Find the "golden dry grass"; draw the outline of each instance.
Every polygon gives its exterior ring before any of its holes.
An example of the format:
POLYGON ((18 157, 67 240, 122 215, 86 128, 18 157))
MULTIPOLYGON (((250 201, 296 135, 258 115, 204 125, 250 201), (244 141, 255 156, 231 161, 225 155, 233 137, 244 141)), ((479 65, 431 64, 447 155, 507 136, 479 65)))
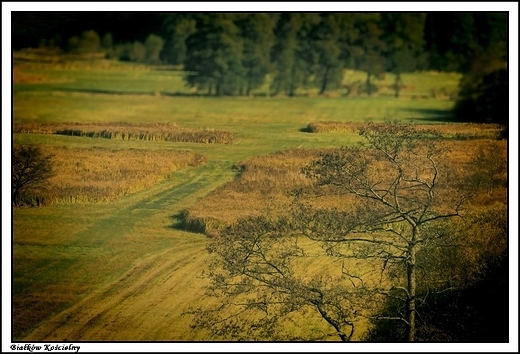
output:
POLYGON ((206 158, 202 155, 187 151, 167 150, 140 150, 136 149, 116 150, 94 147, 88 149, 42 146, 44 154, 52 155, 55 174, 44 187, 35 192, 32 198, 34 202, 47 205, 58 204, 108 202, 150 187, 169 177, 176 171, 191 166, 196 166, 206 162, 206 158))
MULTIPOLYGON (((437 131, 446 138, 461 139, 495 139, 499 137, 501 129, 498 125, 494 124, 456 123, 458 124, 442 124, 433 126, 428 124, 415 124, 414 126, 419 130, 433 129, 437 131)), ((329 121, 325 122, 311 122, 304 130, 311 133, 354 133, 364 124, 359 122, 342 122, 329 121)))
MULTIPOLYGON (((185 229, 214 235, 222 228, 235 222, 242 217, 270 212, 283 213, 292 199, 290 192, 310 185, 311 181, 304 176, 301 169, 319 157, 319 153, 326 150, 310 149, 292 149, 286 151, 252 158, 237 165, 241 172, 240 177, 218 189, 186 210, 184 214, 185 229)), ((507 204, 507 190, 505 186, 507 182, 506 168, 507 164, 507 141, 482 139, 478 140, 442 140, 440 146, 448 150, 442 164, 445 168, 441 175, 449 188, 456 188, 459 178, 490 169, 489 164, 495 162, 499 164, 496 178, 501 186, 492 190, 481 188, 480 192, 471 200, 471 204, 484 206, 496 203, 507 204), (493 152, 493 157, 488 156, 488 161, 478 167, 473 161, 480 150, 493 152)), ((357 201, 354 197, 347 195, 328 195, 312 199, 312 204, 318 207, 334 207, 343 210, 357 201)), ((440 131, 460 131, 449 126, 440 131)))
POLYGON ((19 66, 15 66, 13 69, 13 83, 17 84, 22 83, 39 83, 48 82, 48 79, 44 76, 24 73, 19 66))
POLYGON ((310 181, 300 172, 301 168, 318 156, 318 151, 310 149, 292 149, 265 156, 255 157, 243 162, 238 163, 235 167, 240 170, 240 177, 216 190, 185 211, 183 217, 184 229, 213 235, 218 229, 236 221, 241 217, 259 215, 266 209, 278 209, 292 199, 286 193, 290 190, 310 185, 310 181))
POLYGON ((206 128, 207 129, 194 129, 182 128, 174 123, 155 123, 133 124, 120 122, 118 123, 92 123, 88 124, 76 123, 56 123, 38 124, 34 123, 22 124, 15 124, 13 127, 13 133, 37 134, 53 134, 94 138, 114 139, 132 141, 140 140, 149 141, 159 141, 182 142, 233 144, 234 135, 230 132, 206 128))

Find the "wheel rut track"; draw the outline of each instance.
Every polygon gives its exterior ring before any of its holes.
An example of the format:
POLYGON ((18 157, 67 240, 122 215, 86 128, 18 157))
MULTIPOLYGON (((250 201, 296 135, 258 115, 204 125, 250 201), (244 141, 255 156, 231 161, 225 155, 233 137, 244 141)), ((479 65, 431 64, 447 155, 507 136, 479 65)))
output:
MULTIPOLYGON (((157 314, 173 326, 178 326, 182 308, 188 305, 184 292, 198 281, 198 274, 193 274, 193 269, 202 269, 209 259, 205 251, 205 237, 200 235, 194 235, 200 242, 187 242, 177 236, 174 252, 170 249, 157 249, 152 252, 140 254, 138 258, 129 260, 125 271, 116 276, 109 274, 93 283, 89 291, 83 294, 58 313, 43 321, 25 336, 24 340, 50 340, 61 341, 98 340, 151 340, 175 338, 175 334, 170 334, 159 327, 165 323, 157 323, 157 314), (154 338, 158 331, 162 333, 160 338, 154 338)), ((201 197, 233 178, 234 174, 228 163, 214 163, 209 165, 184 171, 172 181, 171 185, 161 185, 131 203, 114 203, 119 210, 93 224, 85 233, 85 237, 94 232, 98 233, 97 242, 92 248, 106 249, 112 247, 134 228, 147 224, 147 219, 160 213, 166 218, 182 210, 201 197), (107 223, 117 223, 117 234, 109 234, 104 230, 107 223), (132 219, 134 223, 127 222, 124 216, 128 213, 137 213, 140 217, 132 219)), ((198 283, 194 292, 201 292, 202 287, 198 283)), ((107 262, 114 262, 113 257, 108 257, 107 262)), ((126 255, 118 254, 119 260, 126 255)), ((193 234, 186 233, 187 238, 193 234)))

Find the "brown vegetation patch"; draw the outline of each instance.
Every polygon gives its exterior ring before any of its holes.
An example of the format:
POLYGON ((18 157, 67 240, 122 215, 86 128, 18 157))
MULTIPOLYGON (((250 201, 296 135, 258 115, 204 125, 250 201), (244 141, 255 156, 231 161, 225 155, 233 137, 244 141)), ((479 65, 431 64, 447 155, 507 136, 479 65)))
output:
MULTIPOLYGON (((443 137, 451 139, 495 139, 500 136, 501 128, 496 124, 455 123, 453 124, 419 124, 414 126, 420 131, 432 129, 440 133, 443 137)), ((344 122, 338 122, 331 121, 327 122, 315 122, 309 123, 307 127, 303 129, 305 132, 314 133, 354 133, 363 125, 362 123, 344 122)))
POLYGON ((310 133, 353 133, 357 131, 362 125, 361 123, 345 122, 339 122, 329 121, 327 122, 315 122, 309 123, 307 127, 302 130, 310 133))
POLYGON ((240 218, 252 215, 259 215, 266 209, 277 209, 283 207, 284 203, 288 203, 291 199, 287 192, 302 187, 309 186, 310 182, 300 170, 311 161, 318 157, 318 151, 309 149, 291 149, 291 150, 279 152, 266 156, 255 157, 235 165, 240 172, 240 177, 214 191, 184 212, 182 216, 183 226, 187 230, 214 235, 220 229, 234 222, 240 218))
POLYGON ((85 53, 64 52, 58 48, 28 48, 13 52, 13 60, 16 66, 20 66, 31 69, 40 69, 87 70, 91 69, 137 71, 150 71, 154 69, 172 68, 169 66, 154 66, 137 63, 127 63, 116 60, 106 59, 107 53, 103 52, 85 53))
POLYGON ((49 80, 45 77, 40 75, 33 75, 22 72, 20 68, 15 66, 13 69, 13 83, 17 84, 20 83, 43 83, 48 81, 49 80))
MULTIPOLYGON (((286 213, 294 191, 300 189, 310 189, 311 181, 301 172, 302 168, 319 158, 319 154, 327 150, 292 149, 265 156, 253 158, 237 165, 241 172, 237 179, 221 187, 186 210, 183 215, 184 227, 188 230, 204 233, 213 237, 223 228, 236 222, 240 217, 257 216, 267 212, 282 214, 286 213)), ((449 149, 444 160, 440 162, 442 166, 443 193, 455 193, 462 183, 470 183, 479 191, 471 202, 472 206, 482 206, 506 203, 507 193, 507 141, 483 140, 477 142, 465 140, 443 140, 441 146, 449 149), (476 159, 481 153, 481 159, 476 159)), ((332 194, 328 195, 315 196, 308 202, 318 208, 335 208, 346 211, 356 202, 355 198, 347 194, 339 195, 332 194)))
POLYGON ((51 154, 55 172, 55 176, 50 179, 45 187, 33 192, 31 199, 27 202, 38 205, 106 202, 118 199, 128 194, 144 190, 169 177, 176 171, 187 167, 199 165, 206 162, 206 158, 202 155, 187 151, 165 150, 139 150, 135 149, 117 150, 95 147, 87 149, 59 147, 42 147, 45 154, 51 154))
POLYGON ((194 129, 182 128, 173 123, 158 123, 134 124, 119 122, 121 123, 77 123, 17 124, 13 125, 13 133, 40 134, 54 134, 95 138, 126 140, 162 141, 177 142, 232 144, 234 140, 233 133, 226 131, 221 131, 208 128, 202 129, 194 129))

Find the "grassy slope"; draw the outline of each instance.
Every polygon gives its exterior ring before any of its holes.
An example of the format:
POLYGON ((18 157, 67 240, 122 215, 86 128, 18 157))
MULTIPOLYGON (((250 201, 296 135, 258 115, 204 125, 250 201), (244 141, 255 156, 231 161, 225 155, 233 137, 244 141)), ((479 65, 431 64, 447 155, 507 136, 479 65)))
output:
MULTIPOLYGON (((176 339, 190 339, 195 334, 188 331, 187 323, 179 322, 179 316, 183 309, 181 305, 197 291, 202 291, 200 286, 191 287, 206 260, 204 236, 185 233, 172 228, 174 215, 219 185, 232 179, 233 173, 227 164, 215 162, 198 168, 181 171, 172 179, 144 192, 114 203, 94 207, 84 206, 16 210, 14 224, 14 275, 15 295, 30 294, 19 298, 19 308, 14 309, 31 315, 57 313, 24 339, 29 340, 57 340, 158 339, 155 334, 158 329, 157 306, 167 307, 159 312, 185 330, 175 332, 176 339), (116 327, 91 326, 93 317, 104 324, 111 324, 116 327), (138 316, 144 325, 136 327, 135 322, 129 320, 128 316, 138 316), (35 298, 50 308, 41 308, 34 304, 35 298), (57 293, 62 297, 61 302, 54 298, 57 293), (156 304, 162 298, 163 304, 156 304)), ((23 323, 25 317, 20 316, 20 330, 27 329, 33 323, 23 323)), ((164 333, 161 338, 172 338, 173 333, 164 333)))
POLYGON ((172 216, 233 177, 231 164, 247 158, 293 147, 315 147, 344 145, 358 140, 355 135, 302 133, 298 130, 315 121, 348 121, 394 119, 436 119, 453 106, 451 101, 350 98, 228 98, 129 96, 66 91, 73 88, 86 90, 103 89, 147 91, 151 82, 162 88, 162 76, 156 73, 137 72, 105 74, 83 74, 79 71, 58 71, 48 75, 67 76, 73 81, 63 84, 16 85, 14 100, 14 123, 39 122, 174 122, 181 126, 200 128, 208 127, 232 131, 237 136, 237 143, 231 146, 176 143, 131 142, 48 135, 15 135, 14 141, 80 147, 104 146, 112 148, 177 148, 188 149, 208 156, 210 162, 205 166, 178 172, 174 178, 151 189, 110 204, 67 206, 16 210, 14 217, 14 263, 15 339, 38 340, 181 340, 205 339, 203 334, 190 331, 188 318, 179 316, 187 305, 195 303, 202 294, 203 281, 197 277, 209 259, 205 251, 205 237, 172 229, 172 216))

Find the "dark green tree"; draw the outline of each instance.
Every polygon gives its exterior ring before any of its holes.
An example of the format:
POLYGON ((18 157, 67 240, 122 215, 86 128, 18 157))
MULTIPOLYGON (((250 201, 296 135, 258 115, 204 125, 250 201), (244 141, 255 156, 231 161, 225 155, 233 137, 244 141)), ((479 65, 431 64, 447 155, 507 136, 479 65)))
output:
POLYGON ((459 85, 459 98, 454 110, 457 120, 464 121, 501 124, 506 133, 508 124, 509 90, 507 50, 508 43, 507 38, 501 29, 494 30, 490 27, 485 35, 481 35, 482 45, 474 51, 472 57, 468 61, 468 69, 464 73, 459 85))
POLYGON ((469 70, 470 61, 474 52, 479 46, 477 35, 479 30, 475 25, 474 13, 464 12, 433 12, 427 14, 425 26, 425 37, 427 41, 427 50, 429 53, 429 65, 431 69, 443 71, 465 72, 469 70))
POLYGON ((371 95, 377 88, 372 82, 372 77, 381 78, 386 71, 386 44, 383 38, 384 32, 381 26, 381 15, 377 13, 369 13, 365 14, 356 14, 356 27, 359 33, 359 36, 355 46, 356 65, 357 69, 366 72, 366 94, 371 95))
POLYGON ((270 53, 274 43, 274 32, 273 32, 276 16, 272 14, 267 14, 256 13, 252 14, 246 14, 244 18, 237 19, 236 24, 240 29, 243 42, 243 50, 242 63, 244 70, 244 77, 245 87, 242 93, 249 97, 252 90, 261 86, 265 81, 266 76, 269 72, 271 67, 270 58, 270 53))
POLYGON ((209 95, 214 94, 218 96, 223 95, 236 95, 243 83, 244 71, 242 64, 243 42, 240 36, 240 30, 235 24, 231 15, 221 14, 199 15, 197 21, 196 32, 189 36, 186 41, 187 51, 184 67, 187 73, 186 78, 189 85, 200 89, 206 89, 209 95))
POLYGON ((129 61, 140 62, 144 62, 146 58, 146 48, 145 46, 142 42, 136 41, 132 43, 127 45, 128 55, 127 53, 129 61))
POLYGON ((162 57, 165 62, 176 65, 183 64, 186 58, 187 47, 186 46, 186 39, 196 31, 196 21, 193 14, 186 13, 180 14, 167 14, 163 22, 162 31, 165 35, 165 42, 162 57))
POLYGON ((502 126, 507 136, 507 131, 509 116, 509 75, 507 69, 500 69, 487 74, 462 81, 460 98, 456 104, 454 111, 458 120, 467 122, 490 123, 496 123, 502 126))
POLYGON ((297 74, 296 68, 298 41, 297 33, 301 26, 301 19, 299 14, 282 13, 276 25, 275 31, 276 41, 272 51, 272 61, 274 65, 274 77, 271 85, 273 94, 276 95, 282 91, 291 96, 295 95, 295 91, 299 84, 300 78, 297 74))
POLYGON ((329 13, 321 14, 321 20, 312 30, 312 45, 316 58, 316 65, 314 71, 316 84, 319 88, 319 95, 324 94, 329 89, 335 89, 341 86, 343 75, 344 62, 342 59, 342 51, 341 42, 344 35, 341 30, 341 17, 337 14, 329 13))
POLYGON ((394 88, 394 96, 398 99, 402 85, 402 78, 401 74, 404 72, 412 72, 417 68, 419 56, 424 51, 424 28, 426 15, 419 13, 382 13, 382 22, 385 31, 384 36, 384 40, 386 44, 387 69, 395 75, 394 88))
POLYGON ((21 202, 23 198, 29 190, 40 186, 51 177, 53 176, 53 171, 52 156, 45 155, 42 151, 40 147, 33 145, 23 145, 19 146, 15 145, 13 149, 12 160, 12 202, 14 206, 20 206, 21 202))
POLYGON ((276 43, 273 48, 272 55, 272 61, 274 65, 274 75, 272 83, 272 91, 275 96, 282 91, 289 96, 294 96, 298 88, 304 87, 309 84, 309 80, 316 61, 315 53, 313 51, 311 39, 311 31, 313 26, 319 23, 320 19, 319 15, 310 13, 283 13, 280 16, 275 28, 276 43))
POLYGON ((99 36, 96 31, 92 30, 82 32, 81 36, 74 36, 69 39, 69 50, 73 52, 82 54, 93 53, 99 52, 101 45, 101 40, 99 36))
POLYGON ((109 32, 108 32, 104 34, 102 39, 101 42, 101 46, 104 50, 109 51, 111 51, 113 47, 113 37, 111 33, 109 32))
POLYGON ((145 59, 147 63, 155 64, 160 62, 160 56, 163 49, 164 44, 164 40, 159 36, 154 34, 150 34, 145 40, 144 44, 146 51, 145 59))
POLYGON ((475 34, 476 39, 478 42, 481 49, 482 47, 485 51, 489 51, 499 43, 508 43, 508 13, 504 12, 478 12, 473 14, 475 26, 477 30, 475 34))

